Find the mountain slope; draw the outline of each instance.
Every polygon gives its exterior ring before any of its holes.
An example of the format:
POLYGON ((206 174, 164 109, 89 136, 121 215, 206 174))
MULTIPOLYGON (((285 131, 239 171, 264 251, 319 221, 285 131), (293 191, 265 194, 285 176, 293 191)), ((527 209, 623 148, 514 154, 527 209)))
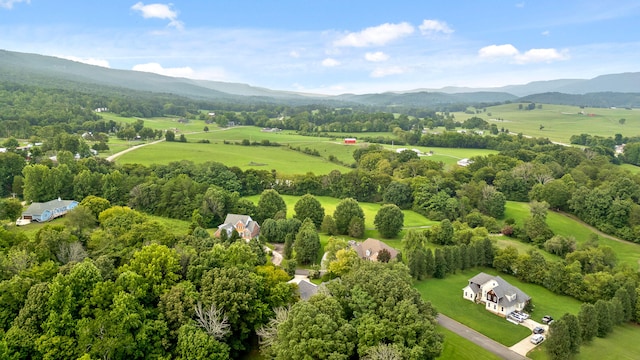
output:
POLYGON ((446 108, 452 106, 475 105, 514 101, 523 96, 542 95, 522 100, 540 102, 534 99, 548 98, 557 101, 581 102, 591 104, 612 104, 608 106, 636 106, 636 97, 624 96, 618 93, 640 93, 640 72, 604 75, 591 79, 565 79, 532 82, 524 85, 511 85, 498 88, 480 88, 448 87, 437 90, 419 90, 356 95, 352 94, 330 96, 273 90, 244 84, 169 77, 151 73, 105 68, 54 57, 0 50, 0 81, 14 82, 18 84, 92 92, 103 91, 111 92, 142 91, 148 95, 159 94, 179 96, 197 100, 271 103, 295 105, 324 104, 331 106, 372 106, 381 108, 402 106, 419 108, 432 107, 446 108), (549 93, 583 94, 596 93, 585 98, 543 95, 549 93))

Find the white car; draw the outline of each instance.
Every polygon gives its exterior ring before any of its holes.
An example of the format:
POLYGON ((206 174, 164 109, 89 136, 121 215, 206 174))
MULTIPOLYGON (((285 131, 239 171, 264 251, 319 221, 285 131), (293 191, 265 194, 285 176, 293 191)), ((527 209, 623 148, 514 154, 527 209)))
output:
POLYGON ((543 335, 539 334, 535 334, 531 337, 530 342, 536 345, 540 344, 545 339, 543 335))

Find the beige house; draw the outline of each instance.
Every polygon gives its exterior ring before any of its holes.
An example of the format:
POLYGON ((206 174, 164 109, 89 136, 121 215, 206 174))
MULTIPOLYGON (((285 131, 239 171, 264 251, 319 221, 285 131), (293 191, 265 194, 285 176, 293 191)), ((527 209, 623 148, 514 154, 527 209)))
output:
POLYGON ((363 242, 359 242, 351 241, 349 243, 350 247, 356 251, 360 258, 373 261, 377 261, 378 255, 383 249, 389 252, 390 256, 390 259, 394 259, 398 256, 398 251, 379 240, 371 238, 369 238, 363 242))
POLYGON ((224 223, 218 226, 218 230, 214 234, 215 237, 220 237, 222 231, 226 232, 229 237, 234 230, 236 230, 241 237, 246 240, 249 240, 258 236, 260 232, 260 227, 256 221, 253 221, 251 217, 247 215, 227 214, 226 218, 224 223))

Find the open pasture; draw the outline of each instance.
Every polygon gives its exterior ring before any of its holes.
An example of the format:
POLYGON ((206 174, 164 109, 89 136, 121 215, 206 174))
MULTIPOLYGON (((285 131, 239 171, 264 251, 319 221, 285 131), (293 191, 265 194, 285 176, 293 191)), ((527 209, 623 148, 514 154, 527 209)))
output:
MULTIPOLYGON (((335 169, 342 171, 350 171, 348 167, 330 162, 328 157, 333 156, 347 165, 353 163, 353 151, 359 147, 369 145, 365 143, 344 145, 341 138, 332 139, 321 137, 302 136, 292 132, 284 131, 275 133, 263 132, 259 127, 242 127, 217 129, 207 132, 200 131, 186 135, 187 143, 174 142, 172 143, 164 142, 130 152, 118 158, 119 163, 139 163, 145 165, 157 163, 165 164, 172 161, 189 160, 196 162, 215 161, 221 162, 228 166, 237 166, 243 169, 252 168, 274 170, 283 174, 303 174, 309 172, 325 174, 335 169), (231 144, 245 141, 278 143, 284 146, 244 146, 231 144), (294 148, 317 150, 320 156, 313 156, 290 149, 289 145, 294 148), (209 141, 209 143, 198 143, 203 140, 209 141)), ((423 158, 452 165, 462 158, 497 153, 493 150, 449 148, 412 147, 426 153, 433 151, 433 156, 424 156, 423 158)), ((126 145, 113 141, 114 148, 109 152, 114 153, 126 145)), ((397 150, 399 146, 384 145, 391 150, 397 150)), ((133 146, 132 141, 125 144, 133 146)))
MULTIPOLYGON (((547 216, 547 223, 555 234, 574 237, 577 243, 579 244, 587 241, 590 235, 594 233, 589 227, 578 221, 564 214, 552 211, 548 211, 547 216)), ((611 247, 616 254, 619 263, 628 265, 635 269, 639 269, 640 259, 640 244, 633 243, 621 240, 617 240, 607 237, 599 236, 598 244, 605 245, 611 247)), ((518 225, 522 226, 525 218, 529 216, 529 204, 525 203, 508 201, 506 207, 504 218, 513 218, 518 225)), ((517 240, 512 241, 517 242, 517 240)))
POLYGON ((229 166, 237 166, 244 170, 251 168, 270 171, 275 169, 278 173, 291 174, 304 174, 308 172, 319 174, 325 174, 335 169, 343 171, 349 171, 346 167, 332 163, 321 157, 307 155, 284 147, 244 146, 219 143, 202 144, 198 143, 162 142, 154 145, 141 148, 123 155, 118 159, 118 163, 137 163, 145 165, 158 164, 166 164, 173 161, 189 160, 198 163, 209 161, 217 161, 229 166))
POLYGON ((104 112, 99 114, 106 120, 111 120, 118 122, 129 124, 133 124, 138 120, 144 120, 144 126, 156 130, 173 130, 178 129, 178 133, 186 133, 198 131, 203 131, 204 126, 208 126, 210 129, 217 128, 217 124, 205 124, 203 120, 189 120, 188 122, 184 123, 179 122, 180 117, 157 117, 149 118, 127 117, 123 117, 112 113, 104 112))
POLYGON ((499 129, 504 128, 513 133, 522 133, 528 136, 548 138, 553 141, 569 144, 571 135, 578 135, 582 133, 607 137, 612 137, 617 133, 627 136, 635 136, 640 134, 640 109, 629 110, 622 108, 611 109, 607 108, 581 108, 577 106, 542 104, 542 109, 526 110, 519 110, 519 103, 511 103, 486 108, 486 111, 478 114, 467 114, 463 112, 454 113, 456 121, 464 122, 465 120, 475 116, 482 118, 492 124, 496 124, 499 129), (620 124, 620 119, 625 119, 624 124, 620 124))

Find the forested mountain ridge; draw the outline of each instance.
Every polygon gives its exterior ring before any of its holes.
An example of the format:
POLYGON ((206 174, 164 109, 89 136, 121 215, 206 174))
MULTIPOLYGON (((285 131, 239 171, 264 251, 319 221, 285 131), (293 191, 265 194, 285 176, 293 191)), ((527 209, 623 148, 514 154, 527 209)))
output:
MULTIPOLYGON (((612 104, 606 106, 624 106, 630 102, 623 93, 640 93, 640 73, 631 73, 604 75, 590 80, 574 79, 534 82, 523 85, 514 85, 497 88, 450 88, 379 93, 375 94, 345 94, 334 96, 301 93, 268 89, 244 84, 170 77, 144 72, 106 68, 54 57, 0 50, 0 81, 50 88, 59 88, 94 93, 143 92, 176 96, 203 101, 232 101, 238 103, 261 103, 299 105, 322 103, 335 106, 418 107, 418 108, 502 103, 508 101, 521 101, 517 97, 550 92, 563 92, 573 94, 590 94, 580 101, 589 106, 601 106, 597 104, 612 104)), ((575 103, 572 97, 556 96, 556 101, 569 101, 568 106, 575 103)), ((630 106, 637 106, 635 102, 630 106)))

